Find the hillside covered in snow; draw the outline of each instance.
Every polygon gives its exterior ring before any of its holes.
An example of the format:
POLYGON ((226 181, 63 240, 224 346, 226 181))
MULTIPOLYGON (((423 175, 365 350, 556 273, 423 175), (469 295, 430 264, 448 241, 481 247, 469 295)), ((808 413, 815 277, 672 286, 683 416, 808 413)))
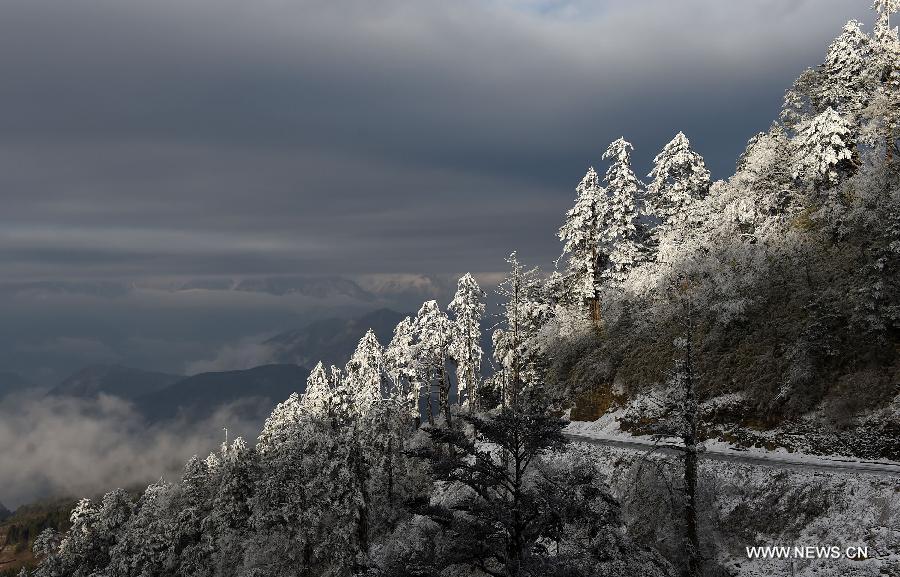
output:
POLYGON ((553 271, 531 268, 515 251, 508 257, 508 275, 496 290, 502 305, 495 316, 486 311, 486 295, 472 274, 463 275, 451 303, 428 302, 397 324, 388 343, 368 331, 345 366, 317 363, 302 394, 292 394, 274 409, 256 440, 227 439, 218 452, 189 460, 178 482, 161 479, 136 496, 120 489, 76 505, 67 531, 45 530, 33 543, 39 564, 21 574, 37 577, 261 577, 265 576, 508 577, 839 575, 900 575, 900 494, 894 479, 857 473, 819 473, 703 461, 704 442, 900 461, 900 39, 888 22, 897 2, 875 1, 879 19, 871 35, 851 20, 828 48, 822 65, 803 72, 786 94, 781 118, 749 141, 730 178, 713 182, 701 155, 681 131, 664 145, 651 166, 634 166, 632 145, 623 137, 612 142, 576 186, 573 204, 558 230, 563 251, 553 271), (676 458, 575 444, 565 435, 566 419, 594 420, 615 413, 616 430, 672 443, 676 458), (868 546, 865 559, 748 560, 745 548, 760 545, 868 546), (490 333, 491 351, 481 344, 484 332, 490 333))

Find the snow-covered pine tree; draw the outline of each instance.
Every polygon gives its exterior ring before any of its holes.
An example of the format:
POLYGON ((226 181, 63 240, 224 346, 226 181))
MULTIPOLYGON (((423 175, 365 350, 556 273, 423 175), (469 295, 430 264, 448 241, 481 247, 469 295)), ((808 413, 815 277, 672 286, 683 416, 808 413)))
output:
POLYGON ((204 531, 214 552, 213 563, 216 575, 230 575, 239 573, 245 550, 245 539, 250 527, 251 503, 255 488, 257 464, 257 452, 238 436, 230 445, 223 443, 220 454, 221 465, 218 472, 218 485, 214 491, 211 513, 204 523, 204 531))
POLYGON ((204 577, 211 572, 211 552, 203 541, 203 520, 209 515, 212 504, 212 486, 213 472, 210 468, 209 461, 194 456, 185 464, 178 490, 173 499, 172 510, 175 516, 173 526, 171 563, 180 570, 181 574, 204 577))
POLYGON ((261 575, 276 577, 312 577, 347 574, 355 556, 353 537, 358 495, 353 489, 355 483, 351 469, 350 454, 353 445, 357 443, 364 425, 357 429, 358 420, 342 420, 316 419, 303 412, 300 420, 291 423, 289 431, 279 443, 260 455, 260 469, 251 503, 251 532, 244 537, 247 544, 242 575, 261 575))
POLYGON ((840 35, 832 42, 827 52, 825 61, 822 66, 821 84, 817 97, 817 108, 821 110, 828 107, 833 108, 843 116, 852 119, 866 106, 871 96, 876 74, 872 69, 873 52, 870 38, 860 28, 861 24, 855 20, 850 20, 844 27, 840 35))
POLYGON ((801 124, 798 128, 798 133, 793 142, 795 150, 795 176, 813 184, 818 190, 833 187, 843 177, 854 173, 859 165, 859 161, 855 143, 852 137, 852 128, 846 120, 832 108, 828 107, 824 112, 801 124))
MULTIPOLYGON (((302 401, 298 393, 293 393, 284 401, 278 404, 272 412, 266 419, 257 441, 257 450, 264 453, 281 443, 293 433, 294 426, 306 414, 305 397, 302 401)), ((311 373, 309 381, 313 377, 311 373)))
POLYGON ((875 26, 875 37, 881 42, 889 41, 893 40, 894 42, 898 41, 898 27, 890 28, 890 16, 894 13, 900 10, 900 0, 874 0, 872 8, 877 14, 877 18, 875 26))
POLYGON ((450 384, 446 366, 449 355, 449 349, 452 338, 452 330, 450 321, 446 314, 441 311, 436 301, 431 300, 424 303, 418 312, 414 324, 416 344, 416 358, 421 370, 420 374, 425 382, 425 392, 427 396, 429 422, 433 424, 434 419, 432 396, 437 388, 439 411, 442 411, 448 424, 450 420, 450 404, 449 400, 450 384))
POLYGON ((351 387, 351 383, 347 374, 339 367, 332 365, 329 371, 329 379, 332 388, 327 411, 328 418, 331 422, 333 428, 337 428, 350 422, 357 416, 357 410, 355 404, 355 392, 351 387))
POLYGON ((652 180, 647 189, 649 209, 660 221, 661 226, 685 227, 690 219, 692 206, 707 194, 710 186, 710 174, 701 155, 693 150, 688 139, 683 132, 678 132, 675 136, 654 159, 654 168, 648 175, 652 180))
POLYGON ((900 9, 900 0, 876 0, 872 6, 878 14, 875 29, 875 41, 873 45, 872 67, 877 85, 868 107, 863 112, 861 141, 877 150, 884 148, 885 190, 889 190, 892 176, 896 177, 895 158, 898 154, 897 137, 900 127, 900 39, 897 27, 890 28, 890 15, 900 9))
POLYGON ((356 349, 346 367, 346 375, 345 380, 353 398, 354 407, 357 415, 367 415, 375 405, 382 401, 385 384, 385 370, 383 349, 373 331, 369 329, 361 339, 356 349))
POLYGON ((500 398, 503 408, 516 405, 521 391, 537 385, 540 377, 534 338, 550 317, 552 308, 543 298, 543 292, 537 267, 527 268, 518 260, 517 252, 512 252, 506 260, 510 267, 509 273, 497 288, 497 293, 503 300, 501 318, 492 335, 495 359, 501 367, 500 381, 501 385, 500 398))
POLYGON ((112 551, 122 537, 134 508, 127 492, 121 489, 116 489, 105 494, 99 504, 95 504, 89 499, 80 499, 70 515, 70 528, 62 538, 49 529, 43 532, 35 542, 34 551, 43 558, 41 565, 34 571, 34 577, 76 577, 106 574, 105 570, 110 564, 112 551))
POLYGON ((481 346, 481 322, 485 311, 484 294, 474 277, 467 272, 458 282, 458 287, 454 297, 448 308, 453 313, 452 328, 452 340, 450 344, 450 354, 457 366, 458 395, 462 406, 466 406, 471 410, 476 400, 475 395, 480 383, 483 352, 481 346))
POLYGON ((412 319, 407 316, 396 327, 391 341, 385 351, 384 359, 386 371, 392 382, 392 398, 405 407, 410 418, 418 425, 420 417, 419 405, 421 382, 418 373, 415 348, 415 327, 412 319))
POLYGON ((599 296, 599 286, 606 257, 601 251, 601 224, 606 221, 608 211, 606 192, 601 186, 599 176, 592 166, 576 188, 576 203, 567 213, 565 222, 557 234, 564 244, 563 255, 566 260, 566 268, 565 285, 573 301, 584 304, 589 311, 591 318, 595 325, 599 324, 600 315, 599 296))
POLYGON ((641 261, 645 248, 643 244, 642 233, 638 228, 642 202, 641 197, 643 185, 631 168, 631 152, 634 146, 623 138, 619 138, 611 143, 603 155, 602 159, 609 159, 611 163, 605 175, 606 188, 608 199, 607 217, 601 228, 601 237, 609 254, 609 265, 605 273, 607 277, 615 281, 622 281, 629 270, 641 261))
POLYGON ((124 577, 143 577, 149 575, 172 574, 172 560, 167 554, 173 545, 172 537, 175 530, 174 519, 170 516, 172 500, 175 493, 174 486, 161 482, 150 484, 142 494, 124 528, 120 532, 115 546, 111 548, 108 574, 124 577))
POLYGON ((739 158, 735 174, 731 180, 733 185, 740 189, 742 196, 739 201, 730 206, 727 216, 730 220, 749 225, 757 224, 765 218, 794 213, 801 207, 792 186, 794 182, 793 169, 793 151, 791 142, 781 125, 774 123, 768 132, 761 132, 749 140, 744 153, 739 158))
POLYGON ((308 377, 306 387, 301 402, 301 407, 309 413, 317 417, 324 417, 327 412, 327 410, 332 392, 332 384, 322 362, 320 360, 314 368, 308 377))

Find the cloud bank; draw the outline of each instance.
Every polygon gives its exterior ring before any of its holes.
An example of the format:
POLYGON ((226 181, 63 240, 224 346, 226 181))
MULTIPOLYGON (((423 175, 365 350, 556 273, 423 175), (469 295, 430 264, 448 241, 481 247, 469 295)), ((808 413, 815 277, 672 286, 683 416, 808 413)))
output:
POLYGON ((91 495, 117 487, 139 487, 157 479, 178 480, 184 463, 193 454, 203 455, 216 448, 223 438, 223 427, 228 427, 230 436, 245 435, 254 441, 260 424, 242 419, 239 406, 224 407, 202 422, 177 422, 149 427, 127 402, 110 396, 101 396, 97 401, 32 395, 9 397, 0 402, 0 448, 0 501, 11 509, 41 497, 67 495, 77 497, 91 495))

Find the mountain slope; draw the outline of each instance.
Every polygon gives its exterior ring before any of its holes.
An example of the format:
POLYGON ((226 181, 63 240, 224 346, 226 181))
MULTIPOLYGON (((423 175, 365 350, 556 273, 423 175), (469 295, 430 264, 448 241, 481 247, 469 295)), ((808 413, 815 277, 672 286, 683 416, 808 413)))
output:
POLYGON ((87 367, 71 375, 65 379, 47 394, 54 396, 68 396, 82 398, 90 398, 102 394, 113 395, 124 399, 131 400, 163 389, 183 378, 182 376, 131 368, 119 365, 107 365, 100 364, 87 367))
POLYGON ((274 351, 274 359, 280 363, 292 363, 304 366, 313 366, 320 360, 326 365, 343 365, 349 358, 361 338, 369 328, 373 329, 381 345, 387 345, 391 338, 395 327, 406 315, 389 309, 379 309, 363 316, 352 319, 326 319, 314 322, 301 329, 284 332, 269 339, 264 344, 272 347, 274 351))
POLYGON ((234 403, 240 403, 241 416, 252 419, 268 414, 274 405, 288 397, 293 392, 303 393, 310 370, 303 367, 291 364, 272 364, 244 370, 202 373, 185 378, 165 388, 136 399, 137 408, 151 421, 167 420, 179 416, 191 419, 202 419, 214 413, 216 409, 234 403))

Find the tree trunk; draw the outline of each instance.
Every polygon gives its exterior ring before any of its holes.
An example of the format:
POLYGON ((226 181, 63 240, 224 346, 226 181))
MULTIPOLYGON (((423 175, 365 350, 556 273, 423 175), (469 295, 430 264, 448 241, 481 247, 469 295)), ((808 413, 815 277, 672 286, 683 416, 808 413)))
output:
POLYGON ((434 394, 433 388, 433 384, 429 379, 427 387, 427 408, 428 420, 429 424, 433 426, 435 422, 434 419, 433 396, 434 394))
MULTIPOLYGON (((700 571, 699 538, 697 516, 696 492, 697 486, 697 463, 698 459, 696 441, 692 446, 685 445, 685 459, 684 474, 686 491, 685 516, 687 539, 687 573, 689 577, 699 577, 700 571)), ((686 444, 689 439, 685 439, 686 444)))
POLYGON ((692 321, 690 308, 688 308, 688 326, 685 356, 685 420, 687 425, 683 435, 683 441, 685 449, 684 468, 685 494, 685 505, 684 510, 687 538, 687 576, 692 577, 699 577, 701 569, 700 562, 700 550, 696 494, 698 481, 697 413, 697 408, 693 374, 691 341, 692 335, 692 321))
POLYGON ((394 477, 393 474, 393 439, 389 437, 387 447, 387 498, 389 503, 393 502, 394 477))
POLYGON ((451 412, 449 396, 450 388, 449 381, 445 365, 442 365, 441 372, 440 391, 439 395, 440 405, 444 412, 445 420, 445 426, 449 428, 451 424, 451 412))
POLYGON ((886 148, 884 174, 885 182, 885 193, 886 195, 890 193, 891 181, 891 169, 893 162, 894 139, 889 126, 887 127, 886 142, 885 144, 886 148))
MULTIPOLYGON (((368 485, 368 469, 364 460, 363 452, 361 448, 357 446, 353 452, 352 456, 354 460, 354 471, 359 492, 361 498, 357 508, 357 529, 356 533, 359 549, 359 553, 364 556, 368 555, 369 535, 369 497, 367 483, 368 485)), ((359 442, 355 440, 352 442, 359 442)))
POLYGON ((600 301, 599 297, 595 296, 589 300, 589 307, 591 318, 592 324, 595 328, 599 330, 601 321, 600 301))

